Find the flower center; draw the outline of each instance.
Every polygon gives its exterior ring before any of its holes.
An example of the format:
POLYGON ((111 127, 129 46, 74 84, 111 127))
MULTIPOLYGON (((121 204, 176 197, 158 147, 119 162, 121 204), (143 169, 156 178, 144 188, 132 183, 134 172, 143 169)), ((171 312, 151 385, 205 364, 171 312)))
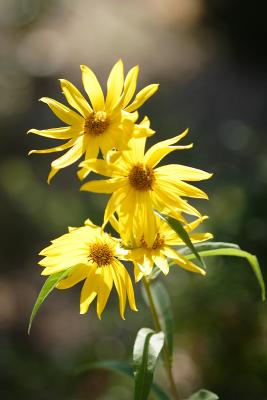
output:
POLYGON ((112 250, 108 244, 102 243, 95 243, 90 246, 90 250, 89 259, 90 259, 98 265, 98 267, 105 266, 111 264, 114 254, 112 250))
POLYGON ((128 176, 130 184, 137 190, 142 191, 152 190, 152 186, 155 180, 154 172, 153 169, 147 166, 140 163, 133 166, 128 176))
MULTIPOLYGON (((163 247, 165 242, 164 241, 164 237, 159 234, 161 233, 157 233, 156 237, 152 246, 152 249, 155 250, 163 247)), ((141 246, 145 248, 148 248, 146 241, 144 240, 144 236, 142 236, 141 241, 141 246)))
POLYGON ((84 125, 84 133, 86 134, 90 134, 96 136, 102 135, 109 125, 109 120, 108 120, 106 112, 100 111, 96 112, 92 112, 86 119, 84 125))

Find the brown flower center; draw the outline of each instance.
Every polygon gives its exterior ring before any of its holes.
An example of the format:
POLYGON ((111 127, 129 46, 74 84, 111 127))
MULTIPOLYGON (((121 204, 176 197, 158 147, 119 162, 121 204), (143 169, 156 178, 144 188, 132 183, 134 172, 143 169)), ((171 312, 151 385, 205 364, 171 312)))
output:
POLYGON ((104 133, 104 131, 108 128, 109 124, 109 120, 107 116, 106 112, 100 111, 96 112, 92 112, 86 119, 84 125, 84 133, 86 134, 90 134, 96 136, 98 136, 104 133))
POLYGON ((114 254, 112 250, 108 244, 104 243, 95 243, 90 246, 90 250, 89 259, 96 263, 99 267, 104 266, 111 264, 114 254))
MULTIPOLYGON (((161 233, 157 233, 156 237, 152 246, 152 249, 155 250, 163 247, 165 242, 164 241, 164 237, 159 234, 161 233)), ((141 246, 145 248, 147 248, 148 247, 146 241, 144 240, 144 236, 142 236, 141 241, 141 246)))
POLYGON ((142 191, 152 190, 152 186, 155 181, 155 178, 153 169, 146 165, 140 163, 133 166, 128 176, 130 184, 137 190, 142 191))

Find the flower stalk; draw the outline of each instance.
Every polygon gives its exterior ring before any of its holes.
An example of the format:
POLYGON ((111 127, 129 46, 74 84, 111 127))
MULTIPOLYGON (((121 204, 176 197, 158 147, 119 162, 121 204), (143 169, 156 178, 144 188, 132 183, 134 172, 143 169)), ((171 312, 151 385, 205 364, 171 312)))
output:
MULTIPOLYGON (((172 368, 171 354, 170 356, 167 346, 165 341, 163 348, 162 353, 165 370, 169 381, 170 390, 174 399, 177 400, 181 400, 181 398, 179 392, 175 383, 172 368)), ((150 286, 150 283, 148 279, 144 276, 143 275, 142 281, 144 286, 148 301, 153 320, 155 329, 157 332, 162 331, 162 330, 159 318, 153 298, 150 286)))

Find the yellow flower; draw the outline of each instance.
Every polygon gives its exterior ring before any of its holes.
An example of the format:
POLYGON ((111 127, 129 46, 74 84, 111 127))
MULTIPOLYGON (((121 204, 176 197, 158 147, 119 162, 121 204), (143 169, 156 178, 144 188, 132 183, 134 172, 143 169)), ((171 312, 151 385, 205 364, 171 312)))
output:
POLYGON ((124 237, 128 241, 137 236, 140 225, 142 223, 144 238, 148 246, 152 246, 154 241, 154 209, 170 215, 184 222, 181 212, 200 217, 200 213, 180 196, 200 198, 209 198, 203 191, 183 181, 198 181, 210 178, 211 174, 198 169, 176 164, 167 165, 155 168, 163 157, 175 150, 192 148, 192 144, 185 146, 171 146, 187 135, 187 130, 179 136, 157 143, 144 154, 146 138, 131 139, 129 143, 130 150, 124 151, 118 158, 115 152, 104 160, 89 160, 82 163, 82 167, 86 167, 100 174, 111 177, 111 179, 90 181, 81 186, 81 190, 103 193, 112 193, 105 210, 103 226, 107 223, 115 212, 118 214, 121 227, 121 232, 124 231, 124 237))
POLYGON ((124 314, 127 297, 132 310, 137 311, 131 279, 126 269, 119 260, 126 253, 119 245, 119 241, 104 233, 100 227, 93 225, 91 221, 87 219, 85 226, 77 228, 70 228, 68 233, 52 241, 51 245, 41 251, 40 255, 45 257, 38 263, 45 268, 41 275, 51 275, 70 268, 70 273, 66 278, 59 282, 56 288, 63 289, 70 288, 81 281, 85 280, 81 293, 80 304, 80 313, 83 314, 87 312, 90 304, 97 296, 97 314, 100 319, 105 307, 114 283, 119 299, 120 316, 124 319, 124 314))
POLYGON ((62 91, 68 102, 76 111, 69 108, 53 99, 45 97, 39 100, 48 105, 55 115, 69 126, 42 130, 32 129, 27 133, 32 133, 49 138, 67 140, 65 144, 43 150, 33 150, 29 153, 51 153, 69 149, 65 154, 51 163, 51 170, 48 177, 48 183, 58 171, 74 163, 85 153, 85 159, 97 158, 99 151, 105 156, 108 151, 115 147, 120 150, 127 148, 127 142, 131 136, 139 137, 152 135, 154 133, 147 124, 139 125, 135 123, 138 117, 137 109, 149 98, 153 95, 158 88, 158 84, 151 84, 142 89, 131 102, 135 92, 139 69, 137 65, 131 69, 124 80, 123 64, 120 59, 111 70, 107 83, 107 94, 105 99, 100 85, 93 71, 84 65, 81 66, 83 86, 90 100, 91 105, 72 83, 64 79, 60 79, 62 91))
MULTIPOLYGON (((182 255, 176 248, 178 246, 185 246, 184 242, 168 224, 160 219, 159 217, 155 216, 155 231, 153 232, 154 240, 152 246, 148 246, 144 238, 141 220, 139 226, 139 234, 132 243, 126 243, 125 245, 131 247, 126 257, 134 263, 135 280, 138 281, 145 275, 149 275, 152 271, 153 266, 156 265, 166 276, 169 271, 169 264, 167 260, 168 258, 181 267, 187 270, 205 275, 205 271, 182 255)), ((188 232, 192 243, 202 242, 213 238, 212 233, 190 233, 195 229, 196 229, 203 220, 208 219, 205 216, 196 220, 191 223, 184 225, 185 230, 188 232)), ((113 227, 118 231, 120 231, 120 224, 116 218, 112 218, 111 221, 113 227)))

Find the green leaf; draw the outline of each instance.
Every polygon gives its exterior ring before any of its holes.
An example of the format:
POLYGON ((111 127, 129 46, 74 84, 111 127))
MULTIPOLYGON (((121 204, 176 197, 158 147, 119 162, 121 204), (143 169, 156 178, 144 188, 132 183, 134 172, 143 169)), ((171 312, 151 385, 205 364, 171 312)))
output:
MULTIPOLYGON (((80 367, 77 371, 77 373, 82 373, 88 371, 88 370, 99 369, 109 370, 110 371, 119 373, 129 377, 133 379, 134 377, 133 373, 133 369, 131 365, 127 363, 117 361, 109 360, 105 360, 103 361, 99 361, 86 364, 80 367)), ((153 383, 151 387, 151 391, 155 397, 159 400, 171 400, 169 396, 161 386, 155 383, 153 383)))
MULTIPOLYGON (((224 242, 203 242, 199 243, 195 243, 194 245, 195 247, 199 252, 209 250, 220 249, 229 248, 240 249, 240 247, 236 244, 224 242)), ((188 247, 184 247, 180 249, 179 248, 179 253, 186 255, 192 253, 192 252, 188 247)))
POLYGON ((153 379, 153 375, 157 360, 164 343, 164 333, 160 332, 156 333, 156 332, 148 328, 143 328, 138 331, 134 346, 133 353, 133 361, 134 363, 133 367, 135 383, 135 400, 147 400, 151 387, 153 379))
POLYGON ((201 390, 189 397, 188 400, 218 400, 219 398, 216 394, 211 392, 204 389, 201 389, 201 390))
POLYGON ((38 296, 33 308, 30 318, 28 328, 28 334, 30 334, 32 323, 40 307, 46 298, 48 296, 58 283, 60 281, 66 277, 69 273, 71 269, 70 267, 69 269, 65 270, 49 276, 49 277, 45 282, 38 296))
POLYGON ((163 215, 157 211, 154 212, 164 221, 168 223, 171 228, 175 231, 182 240, 195 256, 196 258, 200 263, 204 270, 206 268, 205 264, 201 257, 196 248, 191 241, 190 237, 187 232, 179 221, 171 217, 163 215))
MULTIPOLYGON (((168 353, 170 357, 170 363, 172 359, 173 349, 173 316, 169 294, 162 282, 158 280, 151 283, 150 287, 157 313, 159 317, 159 321, 165 336, 167 348, 168 348, 168 353)), ((146 303, 148 306, 147 294, 142 286, 142 293, 146 303)))
MULTIPOLYGON (((255 275, 261 290, 261 297, 263 302, 265 299, 265 285, 260 267, 258 260, 256 256, 249 253, 240 249, 231 247, 232 248, 214 248, 213 250, 209 250, 201 251, 200 253, 202 257, 215 256, 234 256, 244 258, 248 261, 255 275)), ((186 255, 186 258, 191 259, 197 258, 196 257, 193 253, 186 255)))

